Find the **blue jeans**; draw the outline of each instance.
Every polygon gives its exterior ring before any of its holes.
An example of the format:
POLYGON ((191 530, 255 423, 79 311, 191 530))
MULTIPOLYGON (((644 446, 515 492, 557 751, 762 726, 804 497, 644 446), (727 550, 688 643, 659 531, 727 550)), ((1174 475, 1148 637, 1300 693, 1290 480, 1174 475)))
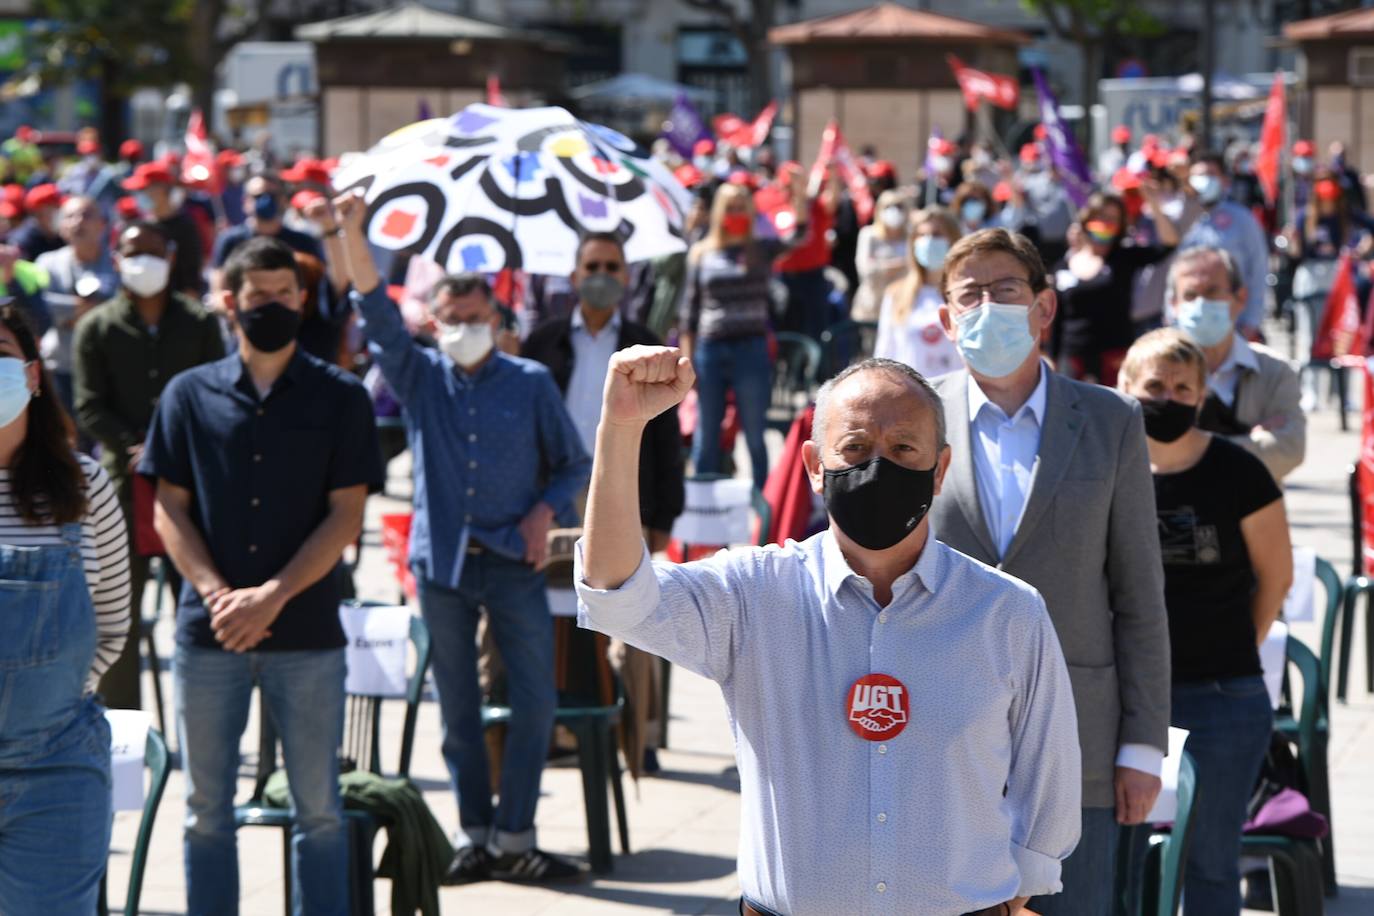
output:
POLYGON ((1080 841, 1072 854, 1063 862, 1061 879, 1064 888, 1058 894, 1032 898, 1027 907, 1043 916, 1112 916, 1118 829, 1114 808, 1082 808, 1082 831, 1080 841))
POLYGON ((343 732, 345 661, 343 649, 237 653, 177 645, 175 660, 176 709, 187 787, 184 851, 188 912, 201 916, 238 913, 239 882, 234 811, 242 734, 247 724, 253 684, 259 683, 266 709, 278 731, 290 786, 292 807, 293 913, 344 916, 349 912, 348 847, 338 787, 338 752, 343 732))
POLYGON ((768 472, 768 457, 764 437, 767 410, 771 395, 772 373, 765 336, 757 336, 719 340, 706 339, 698 343, 695 355, 695 366, 698 376, 699 417, 692 448, 693 468, 698 474, 719 472, 721 467, 720 428, 725 411, 727 389, 734 389, 740 422, 750 455, 754 487, 763 488, 768 472))
POLYGON ((544 764, 549 750, 557 700, 554 682, 553 622, 548 609, 544 575, 527 564, 488 552, 466 556, 458 589, 452 590, 420 577, 421 610, 433 640, 432 668, 443 720, 442 750, 457 800, 462 839, 468 845, 494 845, 505 852, 520 853, 536 846, 534 822, 544 764), (482 696, 478 679, 476 629, 484 607, 492 636, 506 669, 511 718, 507 728, 501 774, 499 804, 493 804, 489 766, 481 718, 482 696))
POLYGON ((1239 863, 1241 832, 1247 817, 1247 806, 1270 742, 1274 716, 1262 677, 1252 676, 1172 685, 1172 725, 1190 730, 1185 747, 1196 763, 1198 800, 1195 806, 1194 827, 1188 851, 1184 887, 1184 913, 1196 916, 1225 916, 1239 913, 1241 906, 1239 863))

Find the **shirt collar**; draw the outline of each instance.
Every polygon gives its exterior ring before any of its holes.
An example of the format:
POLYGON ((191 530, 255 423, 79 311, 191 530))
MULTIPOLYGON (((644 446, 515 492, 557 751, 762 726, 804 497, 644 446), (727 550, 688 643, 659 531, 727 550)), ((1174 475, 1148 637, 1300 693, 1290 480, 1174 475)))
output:
MULTIPOLYGON (((934 535, 932 526, 928 524, 926 544, 912 569, 900 576, 893 584, 894 601, 905 593, 910 585, 917 585, 932 593, 937 592, 944 578, 945 564, 942 551, 943 547, 934 535)), ((822 545, 823 583, 828 594, 837 598, 844 584, 851 579, 871 593, 867 580, 852 570, 844 556, 833 531, 828 529, 821 535, 822 545)))
MULTIPOLYGON (((1038 425, 1043 423, 1047 400, 1047 383, 1048 375, 1045 365, 1042 360, 1039 367, 1039 376, 1037 384, 1029 398, 1010 420, 1014 423, 1027 412, 1031 413, 1038 425)), ((970 373, 968 388, 968 406, 970 419, 976 421, 985 405, 1005 417, 1001 409, 989 400, 974 377, 970 373)))
MULTIPOLYGON (((587 333, 589 337, 593 336, 587 326, 582 312, 581 303, 574 306, 571 315, 571 329, 576 330, 581 330, 587 333)), ((609 331, 618 336, 621 324, 621 316, 618 308, 613 311, 610 320, 593 339, 598 339, 601 335, 609 331)))
POLYGON ((1243 336, 1237 333, 1233 335, 1232 345, 1229 354, 1220 366, 1215 370, 1214 375, 1220 375, 1243 369, 1255 372, 1259 371, 1259 364, 1257 355, 1243 336))
MULTIPOLYGON (((247 370, 246 363, 239 352, 225 358, 221 364, 224 371, 222 379, 230 385, 240 387, 262 401, 266 398, 258 398, 257 390, 247 370)), ((295 351, 281 375, 272 385, 269 396, 288 383, 298 384, 310 359, 298 341, 295 351)))

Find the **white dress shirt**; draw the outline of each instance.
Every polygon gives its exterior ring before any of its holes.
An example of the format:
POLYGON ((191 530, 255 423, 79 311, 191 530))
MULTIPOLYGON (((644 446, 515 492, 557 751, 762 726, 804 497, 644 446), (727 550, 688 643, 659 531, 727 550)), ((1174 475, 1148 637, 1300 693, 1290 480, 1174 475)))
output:
POLYGON ((1217 394, 1227 406, 1234 407, 1236 392, 1240 378, 1246 371, 1259 372, 1259 363, 1254 351, 1244 337, 1239 334, 1233 334, 1232 345, 1226 358, 1208 378, 1208 387, 1217 394))
POLYGON ((888 607, 878 606, 870 582, 851 571, 831 531, 799 543, 730 551, 686 565, 651 563, 646 552, 636 572, 617 590, 596 590, 584 584, 580 541, 576 554, 580 623, 670 660, 719 683, 730 713, 741 783, 739 880, 750 901, 790 916, 879 913, 954 916, 1014 898, 1060 891, 1060 863, 1077 844, 1081 825, 1080 753, 1071 684, 1055 632, 1038 592, 930 538, 914 568, 896 580, 888 607), (857 678, 876 673, 896 677, 910 697, 910 718, 903 732, 877 743, 852 731, 846 698, 857 678))
POLYGON ((588 454, 594 454, 597 427, 599 422, 609 361, 615 352, 621 325, 621 318, 618 312, 613 312, 610 321, 595 335, 587 328, 580 305, 572 310, 570 338, 573 353, 573 367, 564 398, 565 404, 588 454))
MULTIPOLYGON (((968 388, 969 410, 978 496, 984 519, 1000 555, 1004 555, 1016 533, 1032 486, 1040 445, 1047 400, 1048 367, 1042 361, 1038 382, 1029 399, 1009 418, 1003 410, 988 399, 975 378, 970 376, 968 388)), ((1118 749, 1116 764, 1158 776, 1162 771, 1164 751, 1146 744, 1124 743, 1118 749)))

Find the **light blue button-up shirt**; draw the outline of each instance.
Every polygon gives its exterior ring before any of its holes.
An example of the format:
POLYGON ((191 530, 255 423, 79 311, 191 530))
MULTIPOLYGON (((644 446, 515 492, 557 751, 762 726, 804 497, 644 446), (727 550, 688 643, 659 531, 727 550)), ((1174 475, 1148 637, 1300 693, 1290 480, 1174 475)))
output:
POLYGON ((748 899, 789 916, 890 913, 953 916, 1021 896, 1058 892, 1061 863, 1076 845, 1080 830, 1080 756, 1072 690, 1057 638, 1043 602, 1033 589, 930 538, 914 568, 896 580, 888 606, 876 603, 870 583, 852 571, 829 530, 800 543, 730 551, 687 565, 650 563, 647 552, 634 575, 616 590, 593 590, 584 583, 580 542, 576 556, 581 625, 612 635, 718 682, 728 707, 741 781, 739 879, 748 899), (882 741, 865 740, 851 728, 848 697, 855 680, 875 672, 897 678, 910 696, 910 718, 903 731, 882 741))
POLYGON ((1224 200, 1209 209, 1204 210, 1186 230, 1178 247, 1179 251, 1202 246, 1224 248, 1235 261, 1247 292, 1246 306, 1237 322, 1244 327, 1258 329, 1263 319, 1269 259, 1269 250, 1264 231, 1248 209, 1232 201, 1224 200))
POLYGON ((572 313, 570 327, 570 341, 573 352, 573 364, 564 398, 564 402, 588 454, 594 453, 597 427, 599 423, 609 362, 616 350, 621 326, 621 318, 618 312, 612 314, 611 320, 595 335, 588 329, 580 307, 575 307, 572 313))
POLYGON ((1015 535, 1028 497, 1041 437, 1041 426, 1045 412, 1047 393, 1047 369, 1042 362, 1038 382, 1029 399, 1009 418, 1003 410, 988 399, 975 379, 970 379, 968 393, 977 489, 985 520, 1000 554, 1004 556, 1015 535))

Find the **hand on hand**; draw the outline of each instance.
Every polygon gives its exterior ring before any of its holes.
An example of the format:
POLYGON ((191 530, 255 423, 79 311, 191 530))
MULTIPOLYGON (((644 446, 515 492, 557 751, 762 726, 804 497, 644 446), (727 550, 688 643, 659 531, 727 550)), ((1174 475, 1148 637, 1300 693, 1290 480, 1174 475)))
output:
POLYGON ((1162 781, 1160 777, 1127 767, 1116 766, 1115 773, 1116 817, 1120 825, 1135 825, 1142 824, 1157 799, 1162 787, 1162 781))
POLYGON ((604 394, 602 420, 613 425, 641 425, 680 403, 694 384, 696 376, 690 362, 678 348, 635 346, 618 352, 611 359, 604 394))
POLYGON ((518 525, 518 529, 526 545, 525 561, 538 570, 546 564, 548 552, 548 533, 552 526, 554 515, 553 509, 545 503, 541 502, 536 504, 518 525))
POLYGON ((312 223, 318 226, 325 232, 332 232, 337 229, 337 224, 328 198, 322 196, 313 199, 303 210, 303 215, 312 223))
POLYGON ((332 203, 333 210, 338 222, 346 232, 352 233, 361 230, 366 216, 367 206, 361 192, 355 190, 336 196, 332 203))
POLYGON ((212 628, 218 641, 228 650, 239 653, 251 650, 271 634, 269 628, 286 603, 276 596, 275 590, 266 584, 258 587, 218 591, 214 594, 209 606, 212 628))

